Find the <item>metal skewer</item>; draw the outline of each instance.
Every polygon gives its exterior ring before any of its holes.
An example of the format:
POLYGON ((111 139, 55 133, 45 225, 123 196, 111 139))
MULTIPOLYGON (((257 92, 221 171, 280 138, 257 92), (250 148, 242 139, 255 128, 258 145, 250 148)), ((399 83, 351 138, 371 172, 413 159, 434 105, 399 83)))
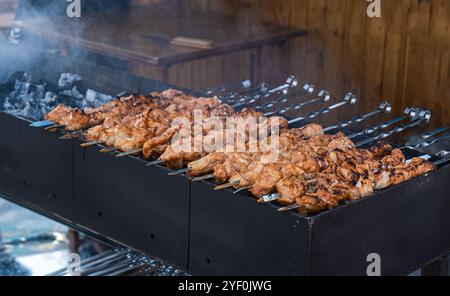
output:
POLYGON ((415 117, 413 121, 407 124, 396 127, 396 128, 386 132, 384 132, 378 135, 371 138, 366 139, 356 143, 356 147, 360 147, 371 142, 387 138, 395 134, 403 132, 404 130, 412 128, 424 123, 428 123, 431 119, 432 115, 431 111, 427 110, 421 110, 417 116, 415 117))
POLYGON ((382 113, 388 114, 392 111, 392 107, 391 104, 386 101, 383 101, 379 106, 377 110, 371 112, 364 115, 357 116, 351 119, 326 128, 323 130, 326 132, 337 129, 343 129, 353 124, 360 123, 368 119, 369 118, 379 114, 382 113))
POLYGON ((147 166, 152 166, 164 163, 166 161, 160 160, 159 159, 151 162, 149 162, 147 164, 147 166))
POLYGON ((55 123, 51 121, 45 120, 42 121, 34 122, 29 125, 31 127, 45 127, 55 125, 55 123))
POLYGON ((244 187, 237 190, 233 192, 233 194, 237 194, 241 192, 247 190, 249 190, 254 186, 250 185, 245 187, 244 187))
POLYGON ((226 95, 221 97, 221 99, 224 103, 229 104, 233 104, 240 98, 249 98, 258 94, 266 94, 270 87, 268 84, 264 83, 261 84, 255 87, 240 91, 241 92, 230 92, 230 93, 226 95))
POLYGON ((224 85, 214 88, 210 88, 202 92, 204 96, 210 96, 215 94, 213 93, 226 92, 231 92, 236 89, 242 88, 244 89, 248 89, 252 87, 252 82, 249 80, 245 80, 236 84, 228 84, 224 85))
POLYGON ((265 113, 264 116, 282 115, 290 111, 297 111, 303 108, 308 105, 319 102, 327 102, 331 100, 331 95, 329 91, 325 90, 321 90, 316 97, 309 100, 286 107, 280 108, 274 111, 268 112, 265 113))
POLYGON ((191 179, 191 182, 197 182, 201 181, 215 178, 215 175, 213 174, 208 174, 210 175, 199 176, 201 177, 196 177, 191 179))
POLYGON ((119 147, 107 147, 103 148, 99 151, 102 153, 106 153, 114 151, 119 149, 119 147))
POLYGON ((137 148, 139 149, 136 149, 124 152, 117 155, 115 156, 118 158, 126 156, 133 155, 137 154, 143 151, 143 149, 141 148, 137 148))
POLYGON ((405 115, 398 117, 383 123, 381 123, 373 127, 371 127, 367 128, 360 132, 357 132, 347 136, 350 139, 356 138, 356 137, 365 135, 369 135, 374 133, 380 130, 383 130, 404 120, 410 118, 414 118, 417 114, 417 110, 413 108, 409 107, 407 107, 404 111, 405 115))
POLYGON ((441 157, 442 157, 446 156, 450 154, 450 151, 449 151, 445 149, 441 151, 436 154, 436 156, 441 157))
POLYGON ((64 128, 66 126, 64 125, 51 125, 53 126, 49 126, 44 129, 46 131, 50 131, 55 130, 60 128, 64 128))
POLYGON ((68 140, 76 138, 77 138, 81 135, 78 133, 68 133, 70 134, 66 134, 60 137, 59 138, 59 139, 64 140, 68 140))
POLYGON ((303 86, 303 87, 302 91, 295 93, 291 95, 283 95, 279 98, 270 102, 266 103, 262 105, 258 106, 255 107, 256 110, 264 110, 269 109, 275 106, 275 105, 284 103, 290 100, 290 99, 313 94, 315 89, 314 85, 308 83, 303 86))
POLYGON ((355 104, 357 100, 357 98, 354 94, 350 93, 348 93, 341 102, 325 108, 321 109, 320 111, 312 112, 304 116, 293 119, 287 122, 290 124, 306 120, 315 118, 321 115, 326 114, 340 107, 350 104, 355 104))
POLYGON ((421 136, 421 139, 427 139, 435 136, 436 135, 437 135, 443 132, 448 130, 450 128, 448 127, 442 127, 437 129, 426 133, 421 136))
POLYGON ((235 181, 233 182, 232 182, 220 185, 215 187, 214 190, 217 191, 233 187, 234 185, 238 185, 239 183, 239 181, 235 181))
POLYGON ((415 149, 423 147, 427 147, 432 145, 436 143, 443 142, 449 139, 450 138, 450 134, 448 133, 440 137, 430 141, 427 139, 429 139, 449 129, 447 128, 449 127, 442 127, 435 130, 431 131, 430 131, 420 136, 420 141, 416 144, 405 145, 404 147, 400 148, 401 149, 407 148, 411 149, 415 149))
POLYGON ((99 144, 103 144, 106 142, 104 141, 91 141, 93 142, 88 142, 80 144, 80 147, 86 148, 87 147, 94 146, 99 144))
POLYGON ((297 86, 298 82, 295 76, 292 75, 288 77, 288 78, 284 84, 269 90, 267 90, 267 92, 263 94, 258 94, 254 96, 247 96, 242 98, 235 104, 232 107, 236 108, 241 107, 245 105, 250 105, 261 99, 265 98, 277 93, 282 94, 287 94, 289 88, 293 88, 293 87, 297 86))
POLYGON ((192 170, 192 168, 188 167, 183 169, 182 169, 172 172, 167 175, 172 176, 179 175, 185 173, 186 173, 192 170))
POLYGON ((299 204, 293 204, 291 205, 277 209, 279 210, 276 211, 281 212, 285 212, 298 209, 301 208, 305 207, 299 204))

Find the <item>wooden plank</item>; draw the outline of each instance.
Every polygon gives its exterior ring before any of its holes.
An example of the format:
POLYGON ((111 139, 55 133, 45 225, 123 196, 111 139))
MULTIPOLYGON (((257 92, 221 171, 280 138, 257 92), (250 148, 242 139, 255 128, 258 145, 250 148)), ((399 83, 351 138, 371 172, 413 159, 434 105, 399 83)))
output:
MULTIPOLYGON (((373 102, 378 102, 382 97, 382 84, 384 68, 383 60, 384 60, 387 23, 386 17, 376 18, 367 18, 366 22, 365 43, 364 47, 365 51, 363 61, 362 84, 361 97, 361 101, 360 103, 363 111, 367 111, 373 108, 373 102)), ((391 1, 384 1, 382 7, 382 15, 388 15, 388 5, 391 1)))
MULTIPOLYGON (((295 38, 289 42, 289 73, 296 75, 299 79, 301 83, 306 83, 309 78, 306 72, 307 47, 308 45, 307 38, 295 38)), ((307 29, 308 24, 309 4, 309 0, 292 0, 290 4, 291 13, 290 16, 290 22, 289 26, 293 29, 307 29)))
POLYGON ((383 66, 382 91, 382 97, 389 100, 392 104, 394 113, 400 113, 405 106, 402 102, 403 87, 402 83, 404 80, 404 72, 407 54, 406 53, 407 44, 406 32, 406 28, 409 12, 411 8, 411 0, 399 0, 397 1, 390 1, 387 5, 388 10, 386 15, 388 23, 386 35, 383 66))
POLYGON ((344 47, 342 55, 342 61, 340 75, 341 81, 339 91, 341 93, 348 91, 354 91, 357 95, 361 94, 361 89, 363 66, 364 46, 366 22, 367 18, 365 13, 366 7, 366 3, 363 1, 357 1, 347 0, 346 5, 346 12, 345 10, 346 20, 344 42, 344 47))

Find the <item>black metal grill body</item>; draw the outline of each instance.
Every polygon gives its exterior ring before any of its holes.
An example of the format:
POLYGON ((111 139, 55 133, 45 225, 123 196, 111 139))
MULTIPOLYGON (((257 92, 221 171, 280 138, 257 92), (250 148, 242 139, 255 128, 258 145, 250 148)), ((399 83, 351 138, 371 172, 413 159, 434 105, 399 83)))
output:
MULTIPOLYGON (((84 228, 149 254, 158 256, 195 274, 259 275, 364 274, 369 263, 365 261, 369 253, 378 253, 382 258, 382 274, 406 274, 445 252, 450 244, 449 186, 450 166, 445 166, 427 175, 376 193, 370 197, 309 218, 292 213, 277 213, 274 205, 259 205, 252 197, 232 194, 230 190, 216 192, 212 190, 213 184, 206 182, 190 184, 185 176, 167 176, 168 170, 162 167, 147 167, 145 161, 134 157, 116 158, 113 153, 107 154, 98 152, 98 147, 81 149, 79 140, 58 140, 59 134, 29 127, 29 122, 0 112, 0 178, 0 191, 17 202, 27 204, 47 215, 62 219, 68 224, 84 228)), ((115 75, 110 71, 103 75, 92 71, 81 73, 76 68, 73 72, 80 74, 93 84, 91 88, 108 93, 119 92, 121 87, 144 92, 163 89, 170 86, 131 77, 126 80, 127 75, 115 75), (98 84, 104 84, 107 90, 100 88, 98 84)), ((45 67, 45 71, 53 76, 69 69, 45 67)), ((39 78, 48 79, 42 72, 39 78)))
POLYGON ((383 275, 403 275, 412 272, 430 261, 437 256, 445 253, 450 245, 450 216, 446 213, 450 205, 449 191, 450 166, 446 166, 437 171, 385 190, 377 192, 372 196, 308 218, 292 213, 277 213, 275 205, 259 205, 251 196, 235 195, 230 189, 218 192, 212 190, 213 185, 206 182, 193 184, 191 192, 190 265, 191 270, 203 274, 250 275, 256 274, 271 275, 365 275, 368 265, 367 258, 369 254, 374 253, 381 255, 381 271, 383 275))
POLYGON ((169 169, 158 167, 146 167, 147 162, 135 157, 116 158, 114 153, 100 153, 98 147, 92 147, 85 149, 80 147, 78 141, 75 141, 75 152, 74 156, 75 170, 75 199, 78 223, 103 235, 123 243, 134 248, 164 259, 186 269, 187 265, 188 234, 189 228, 189 181, 182 176, 174 177, 168 176, 169 169))

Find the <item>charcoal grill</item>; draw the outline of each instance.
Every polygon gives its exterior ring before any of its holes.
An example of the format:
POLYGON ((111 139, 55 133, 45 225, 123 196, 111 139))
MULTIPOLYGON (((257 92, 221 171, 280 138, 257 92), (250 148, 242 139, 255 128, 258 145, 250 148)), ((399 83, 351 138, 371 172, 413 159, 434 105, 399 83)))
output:
MULTIPOLYGON (((146 161, 132 156, 116 159, 116 152, 98 153, 98 147, 80 148, 81 139, 60 140, 61 132, 50 133, 40 128, 32 128, 28 120, 0 112, 0 181, 0 192, 8 198, 67 224, 170 262, 194 274, 257 275, 364 275, 369 264, 366 260, 369 253, 378 253, 382 259, 382 274, 387 275, 407 274, 446 253, 450 244, 450 218, 447 212, 450 202, 445 193, 449 191, 450 165, 443 164, 437 171, 376 193, 372 196, 311 217, 306 217, 293 212, 277 213, 275 204, 258 205, 254 198, 243 192, 236 195, 232 190, 213 191, 214 184, 206 181, 191 183, 185 175, 168 176, 169 169, 160 166, 148 167, 146 161)), ((127 90, 138 92, 160 91, 175 86, 163 84, 84 62, 61 60, 51 57, 52 61, 46 67, 20 68, 40 80, 55 81, 61 72, 79 73, 92 88, 111 95, 127 90)), ((419 151, 409 149, 406 153, 409 157, 422 155, 419 151)), ((11 83, 4 83, 1 87, 3 95, 8 93, 11 83)), ((2 72, 2 77, 13 75, 13 68, 6 74, 2 72)))

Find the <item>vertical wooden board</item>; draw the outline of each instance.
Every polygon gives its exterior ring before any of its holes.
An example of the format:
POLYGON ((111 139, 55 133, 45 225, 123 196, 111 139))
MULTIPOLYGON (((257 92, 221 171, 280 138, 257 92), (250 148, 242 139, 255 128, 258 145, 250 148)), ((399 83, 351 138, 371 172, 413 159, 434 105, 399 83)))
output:
POLYGON ((208 66, 209 68, 208 61, 210 59, 201 59, 199 60, 195 60, 190 62, 191 66, 190 78, 190 83, 189 87, 190 89, 199 90, 204 89, 208 87, 208 66))
POLYGON ((288 55, 288 47, 285 43, 285 45, 279 45, 269 46, 263 47, 262 51, 261 66, 261 80, 272 85, 279 85, 282 81, 286 79, 289 70, 288 63, 289 56, 288 55))
POLYGON ((341 65, 340 61, 342 57, 345 26, 345 16, 346 0, 328 0, 327 3, 326 26, 323 31, 326 36, 324 49, 326 74, 325 79, 325 83, 332 91, 336 92, 337 88, 337 84, 338 70, 341 65))
POLYGON ((170 83, 178 86, 181 87, 189 88, 191 82, 190 79, 191 64, 189 62, 177 64, 170 68, 169 73, 169 81, 170 83))
POLYGON ((386 35, 383 66, 382 95, 383 99, 387 99, 393 104, 393 112, 396 113, 402 112, 404 107, 401 99, 404 77, 404 73, 406 54, 406 27, 411 4, 411 0, 399 0, 397 1, 391 1, 386 3, 388 9, 386 17, 388 23, 386 35))
POLYGON ((306 63, 306 74, 310 81, 320 86, 323 86, 323 78, 325 74, 323 46, 324 38, 320 31, 325 25, 327 11, 326 0, 318 0, 316 1, 310 1, 309 4, 308 27, 309 33, 307 40, 308 43, 306 63))
POLYGON ((450 49, 450 1, 439 0, 432 3, 432 16, 429 29, 432 40, 432 44, 437 47, 437 53, 439 56, 439 69, 438 78, 436 84, 437 91, 433 100, 433 110, 438 110, 439 112, 435 114, 433 122, 437 125, 446 125, 450 123, 450 73, 449 69, 450 49))
MULTIPOLYGON (((383 65, 385 45, 387 22, 386 17, 376 18, 368 18, 366 22, 365 43, 365 52, 363 62, 362 82, 361 99, 360 103, 361 105, 362 111, 368 111, 371 107, 372 102, 376 102, 380 100, 382 96, 382 89, 383 65)), ((382 9, 382 15, 387 15, 387 2, 383 2, 382 9)))
POLYGON ((423 107, 429 107, 429 99, 434 96, 435 89, 434 85, 437 78, 438 60, 435 56, 437 54, 430 43, 429 29, 431 12, 432 12, 430 1, 413 2, 407 29, 407 36, 408 40, 407 55, 404 85, 403 106, 411 105, 423 107))
MULTIPOLYGON (((235 75, 236 79, 233 81, 241 81, 249 79, 251 79, 251 50, 247 50, 236 53, 233 54, 233 58, 236 60, 235 75)), ((224 64, 231 66, 228 62, 224 64)))
POLYGON ((367 18, 365 13, 366 7, 365 1, 357 1, 347 0, 345 15, 346 19, 344 43, 340 73, 341 82, 339 92, 342 93, 348 91, 354 91, 358 96, 361 92, 361 84, 362 80, 364 48, 365 32, 365 25, 367 18))
POLYGON ((285 26, 289 26, 290 20, 291 8, 291 4, 292 0, 262 0, 257 2, 260 3, 259 7, 260 13, 259 11, 259 16, 262 21, 272 23, 276 25, 285 26))
MULTIPOLYGON (((299 79, 301 83, 306 82, 309 78, 306 72, 306 64, 307 38, 301 37, 290 40, 289 45, 289 73, 296 75, 299 79)), ((305 30, 306 28, 307 30, 309 1, 307 0, 292 0, 290 4, 291 13, 290 16, 290 28, 296 30, 301 29, 305 30)))

